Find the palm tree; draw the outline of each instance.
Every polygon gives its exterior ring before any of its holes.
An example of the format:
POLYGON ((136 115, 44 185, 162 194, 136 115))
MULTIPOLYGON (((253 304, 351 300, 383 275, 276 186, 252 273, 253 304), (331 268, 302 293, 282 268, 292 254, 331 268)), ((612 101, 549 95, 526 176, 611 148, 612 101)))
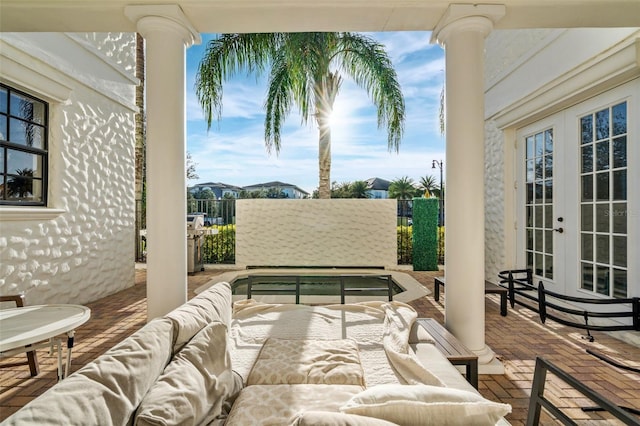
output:
POLYGON ((426 175, 428 176, 421 177, 419 187, 425 191, 438 197, 440 193, 440 190, 433 175, 426 175))
POLYGON ((366 182, 361 180, 358 180, 353 182, 350 186, 351 198, 370 198, 371 194, 368 191, 368 186, 366 182))
POLYGON ((196 76, 195 89, 209 127, 214 118, 220 119, 222 110, 222 82, 241 70, 259 74, 270 66, 269 81, 265 104, 265 144, 268 152, 275 150, 278 154, 281 146, 281 128, 294 103, 299 108, 304 124, 311 118, 315 119, 319 132, 319 198, 330 198, 331 134, 329 121, 334 103, 345 74, 366 90, 376 107, 378 127, 387 127, 389 150, 398 150, 404 127, 404 99, 392 64, 382 45, 363 35, 346 32, 320 33, 303 33, 224 34, 209 42, 196 76))
POLYGON ((392 181, 389 187, 389 197, 392 198, 402 199, 405 200, 413 198, 417 194, 417 189, 414 184, 413 179, 406 176, 392 181))

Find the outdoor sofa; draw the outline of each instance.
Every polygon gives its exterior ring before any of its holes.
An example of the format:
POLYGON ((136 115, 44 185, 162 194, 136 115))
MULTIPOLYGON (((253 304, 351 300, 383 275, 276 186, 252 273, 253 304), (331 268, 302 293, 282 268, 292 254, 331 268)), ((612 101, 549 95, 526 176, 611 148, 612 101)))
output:
POLYGON ((5 425, 46 424, 65 425, 309 425, 425 425, 508 424, 502 416, 510 412, 511 406, 485 400, 435 347, 429 335, 415 323, 416 312, 409 306, 398 302, 377 302, 324 306, 265 304, 250 300, 233 303, 229 283, 222 282, 212 286, 162 318, 155 319, 92 362, 84 366, 6 419, 5 425))

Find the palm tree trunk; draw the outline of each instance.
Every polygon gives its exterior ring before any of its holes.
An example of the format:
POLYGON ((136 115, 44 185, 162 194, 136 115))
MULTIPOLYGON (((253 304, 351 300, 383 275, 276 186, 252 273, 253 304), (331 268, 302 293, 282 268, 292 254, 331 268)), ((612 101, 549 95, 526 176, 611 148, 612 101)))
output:
POLYGON ((331 180, 331 134, 330 119, 334 104, 342 79, 338 74, 329 72, 315 85, 316 117, 319 133, 319 180, 318 195, 320 199, 327 199, 331 198, 330 182, 331 180))
POLYGON ((135 75, 140 84, 136 87, 135 100, 138 111, 135 115, 135 208, 136 245, 135 247, 136 261, 142 257, 141 246, 138 242, 140 234, 140 230, 146 226, 146 209, 143 202, 145 171, 145 107, 144 100, 145 62, 144 39, 140 34, 136 34, 136 66, 135 75))

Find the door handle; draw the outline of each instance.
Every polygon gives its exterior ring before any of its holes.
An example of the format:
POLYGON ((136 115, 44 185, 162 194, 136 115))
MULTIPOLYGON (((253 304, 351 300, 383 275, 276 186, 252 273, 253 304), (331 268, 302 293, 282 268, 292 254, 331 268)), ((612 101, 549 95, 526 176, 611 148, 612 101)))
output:
POLYGON ((564 230, 561 226, 560 228, 556 228, 552 230, 562 234, 564 231, 564 230))

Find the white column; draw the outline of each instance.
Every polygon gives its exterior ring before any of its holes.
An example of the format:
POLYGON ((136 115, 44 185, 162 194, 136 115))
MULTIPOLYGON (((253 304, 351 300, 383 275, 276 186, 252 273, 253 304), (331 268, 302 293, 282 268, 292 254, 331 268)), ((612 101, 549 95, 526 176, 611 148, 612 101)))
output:
POLYGON ((145 39, 146 45, 145 57, 146 65, 146 180, 147 220, 147 284, 148 320, 164 315, 187 300, 186 194, 186 97, 185 88, 186 48, 201 41, 199 35, 192 27, 178 6, 174 5, 156 6, 127 6, 124 13, 137 24, 137 29, 145 39))
POLYGON ((446 279, 445 326, 470 349, 479 355, 479 365, 490 363, 494 354, 485 344, 485 318, 484 281, 485 277, 484 202, 484 39, 493 27, 494 20, 504 14, 504 5, 451 5, 434 32, 434 36, 445 49, 446 69, 445 93, 446 97, 446 198, 445 269, 446 279))

